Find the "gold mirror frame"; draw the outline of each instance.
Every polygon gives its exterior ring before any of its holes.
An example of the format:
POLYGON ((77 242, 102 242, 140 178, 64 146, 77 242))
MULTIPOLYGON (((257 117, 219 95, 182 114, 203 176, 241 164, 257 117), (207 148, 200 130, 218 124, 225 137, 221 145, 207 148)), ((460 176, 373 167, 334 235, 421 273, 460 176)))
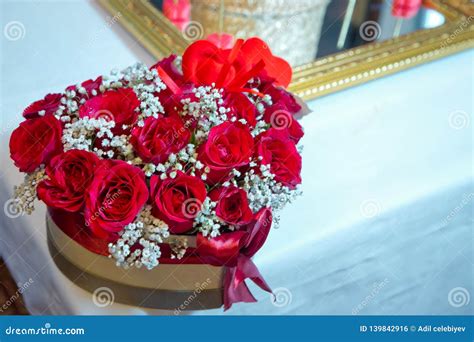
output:
MULTIPOLYGON (((387 75, 470 48, 474 47, 474 4, 468 0, 429 0, 424 3, 438 11, 445 16, 445 23, 437 28, 421 30, 379 43, 371 43, 317 59, 310 63, 295 67, 292 82, 288 90, 307 100, 328 94, 387 75)), ((192 41, 186 40, 181 32, 157 9, 148 0, 99 0, 99 3, 131 33, 155 58, 161 58, 173 53, 180 55, 192 41)))

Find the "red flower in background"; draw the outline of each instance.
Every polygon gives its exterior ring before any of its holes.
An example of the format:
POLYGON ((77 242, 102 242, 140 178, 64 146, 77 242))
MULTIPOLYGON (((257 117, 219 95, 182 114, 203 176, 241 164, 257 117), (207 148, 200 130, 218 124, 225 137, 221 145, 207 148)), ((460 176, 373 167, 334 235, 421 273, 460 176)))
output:
POLYGON ((62 94, 56 93, 52 93, 54 94, 49 94, 44 97, 44 99, 34 102, 23 111, 23 116, 26 118, 34 118, 42 116, 54 114, 57 110, 61 104, 60 99, 61 101, 62 94), (40 111, 42 114, 40 115, 40 111))
POLYGON ((93 179, 86 193, 84 215, 86 224, 97 237, 112 240, 116 237, 116 233, 122 230, 125 226, 134 221, 136 217, 148 199, 149 195, 144 174, 142 170, 123 161, 117 160, 103 160, 94 174, 93 179))
POLYGON ((228 224, 236 226, 242 226, 248 224, 253 218, 253 214, 249 206, 247 195, 245 191, 234 186, 223 187, 213 190, 209 195, 212 201, 217 201, 216 211, 216 215, 228 224))
POLYGON ((292 189, 301 183, 301 175, 302 161, 301 156, 298 152, 294 143, 284 131, 271 128, 269 130, 261 134, 257 138, 257 143, 256 150, 257 156, 262 157, 262 164, 266 165, 270 165, 270 172, 275 175, 275 180, 292 189))
POLYGON ((42 164, 46 164, 56 155, 62 152, 63 146, 61 141, 62 133, 61 123, 56 119, 54 115, 47 115, 47 116, 29 119, 21 123, 18 128, 14 130, 10 138, 9 146, 11 158, 20 171, 25 172, 32 172, 42 164))
POLYGON ((218 47, 222 49, 230 49, 233 47, 234 43, 234 36, 230 34, 225 33, 219 34, 221 33, 212 33, 214 34, 209 34, 206 38, 206 40, 210 41, 218 47))
POLYGON ((206 188, 203 182, 198 178, 187 175, 181 172, 177 172, 176 178, 167 178, 162 180, 156 175, 152 176, 150 181, 151 197, 151 201, 153 206, 152 213, 154 216, 162 220, 168 224, 170 232, 175 234, 184 233, 192 229, 194 220, 202 205, 206 197, 206 188))
POLYGON ((238 122, 225 122, 211 129, 207 140, 204 144, 200 146, 199 153, 199 159, 202 163, 210 168, 210 172, 207 176, 207 183, 211 185, 224 182, 231 177, 230 173, 233 168, 239 168, 248 164, 249 160, 253 153, 254 145, 254 141, 247 127, 238 122))
POLYGON ((408 19, 416 15, 420 9, 422 5, 422 0, 393 0, 392 3, 392 15, 396 17, 408 19))
POLYGON ((84 197, 86 189, 88 188, 94 177, 92 170, 95 170, 101 160, 93 153, 81 150, 70 150, 54 157, 46 168, 46 174, 48 178, 40 183, 37 188, 38 197, 50 207, 63 209, 71 212, 75 212, 81 209, 84 202, 84 197))
POLYGON ((119 135, 125 133, 127 130, 123 128, 123 125, 131 126, 136 121, 138 114, 135 110, 139 107, 140 103, 132 88, 121 88, 117 90, 109 90, 101 94, 86 101, 79 109, 79 114, 81 118, 87 117, 96 119, 103 118, 108 121, 112 120, 115 121, 115 126, 112 130, 113 133, 119 135))
POLYGON ((158 164, 166 161, 171 153, 177 153, 189 143, 191 134, 188 129, 185 127, 180 119, 176 117, 169 117, 165 118, 145 118, 143 127, 135 127, 131 133, 130 141, 138 155, 144 162, 158 164))

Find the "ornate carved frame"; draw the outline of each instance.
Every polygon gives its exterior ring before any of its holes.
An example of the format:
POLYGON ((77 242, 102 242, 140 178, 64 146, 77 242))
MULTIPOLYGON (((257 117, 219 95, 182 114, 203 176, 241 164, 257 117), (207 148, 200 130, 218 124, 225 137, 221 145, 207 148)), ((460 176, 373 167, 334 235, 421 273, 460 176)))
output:
MULTIPOLYGON (((311 63, 295 67, 290 90, 305 99, 311 99, 328 94, 387 75, 466 49, 474 47, 474 4, 468 0, 425 0, 425 4, 442 13, 445 17, 445 23, 441 26, 436 28, 418 31, 379 43, 371 43, 318 59, 311 63)), ((156 59, 173 53, 181 54, 190 42, 170 23, 166 17, 147 0, 99 0, 100 3, 113 17, 120 13, 119 21, 156 59)))

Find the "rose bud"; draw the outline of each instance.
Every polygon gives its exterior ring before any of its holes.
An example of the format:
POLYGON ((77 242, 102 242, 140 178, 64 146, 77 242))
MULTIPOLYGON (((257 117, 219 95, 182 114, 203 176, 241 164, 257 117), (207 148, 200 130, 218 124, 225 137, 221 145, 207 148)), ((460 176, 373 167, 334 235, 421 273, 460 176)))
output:
POLYGON ((302 160, 301 156, 298 152, 294 143, 284 131, 271 128, 269 130, 261 134, 257 137, 256 150, 256 156, 262 158, 261 163, 264 165, 270 165, 270 172, 275 175, 275 180, 292 189, 301 183, 301 176, 302 160))
POLYGON ((23 111, 23 116, 28 119, 32 118, 36 118, 42 116, 54 114, 58 109, 61 103, 62 94, 56 93, 46 95, 44 99, 34 102, 23 111))
POLYGON ((270 123, 273 128, 286 131, 295 144, 303 137, 304 133, 302 127, 299 122, 295 119, 294 115, 298 113, 302 108, 293 95, 284 89, 279 87, 275 87, 272 83, 267 80, 265 80, 262 86, 262 92, 270 96, 272 100, 272 105, 265 107, 264 118, 266 122, 270 123))
POLYGON ((224 106, 230 109, 228 116, 230 117, 234 117, 238 120, 245 119, 247 123, 250 127, 254 127, 256 124, 257 110, 255 104, 252 103, 247 96, 241 93, 228 93, 224 98, 224 106))
POLYGON ((81 98, 87 98, 98 95, 99 93, 100 88, 103 79, 101 75, 94 80, 90 79, 85 81, 80 84, 81 87, 84 88, 85 93, 77 93, 76 89, 76 85, 72 85, 67 87, 66 90, 69 91, 76 91, 78 97, 81 98))
POLYGON ((249 206, 247 195, 246 191, 233 186, 223 187, 213 190, 209 195, 212 201, 218 202, 215 209, 216 215, 226 223, 235 226, 242 226, 248 224, 253 218, 253 213, 249 206))

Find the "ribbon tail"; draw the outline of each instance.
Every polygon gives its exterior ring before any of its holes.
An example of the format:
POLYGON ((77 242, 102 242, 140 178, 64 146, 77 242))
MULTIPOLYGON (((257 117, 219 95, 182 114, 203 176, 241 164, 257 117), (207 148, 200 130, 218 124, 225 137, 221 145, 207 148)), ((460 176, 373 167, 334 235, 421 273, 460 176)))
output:
POLYGON ((224 312, 231 308, 234 303, 244 302, 249 303, 257 301, 250 291, 246 283, 242 281, 236 285, 235 278, 235 274, 238 267, 231 267, 226 269, 224 281, 224 312))
POLYGON ((234 303, 243 302, 255 302, 257 301, 250 291, 245 281, 246 279, 250 279, 263 290, 272 293, 271 289, 264 279, 251 259, 245 255, 241 255, 238 260, 236 267, 228 268, 224 280, 224 311, 228 310, 234 303))
POLYGON ((242 39, 238 39, 230 52, 230 53, 226 62, 220 72, 218 76, 218 78, 216 82, 216 86, 220 88, 224 83, 224 81, 227 76, 229 71, 232 64, 235 60, 244 42, 244 40, 242 39))
POLYGON ((168 87, 173 94, 179 94, 181 91, 177 84, 174 81, 166 72, 161 66, 158 66, 157 69, 158 74, 161 79, 168 87))
POLYGON ((228 88, 232 89, 233 88, 239 88, 245 85, 248 81, 250 79, 256 76, 260 71, 264 69, 265 65, 264 61, 262 60, 261 60, 256 64, 248 71, 242 74, 238 77, 233 80, 228 86, 228 88))

